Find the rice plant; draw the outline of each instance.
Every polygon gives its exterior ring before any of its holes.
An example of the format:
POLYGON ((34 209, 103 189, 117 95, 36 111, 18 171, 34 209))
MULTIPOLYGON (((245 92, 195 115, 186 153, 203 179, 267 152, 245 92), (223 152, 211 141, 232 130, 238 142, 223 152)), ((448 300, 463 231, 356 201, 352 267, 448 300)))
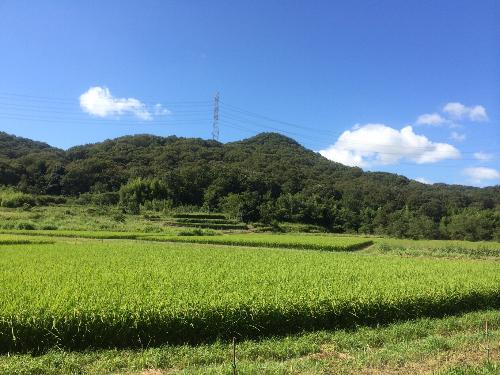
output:
POLYGON ((231 337, 256 337, 285 334, 296 331, 350 327, 362 324, 381 324, 392 321, 427 316, 438 316, 485 308, 500 308, 500 265, 496 262, 374 256, 351 253, 232 247, 214 245, 161 243, 123 240, 102 242, 92 240, 73 242, 60 240, 53 244, 0 247, 0 352, 39 351, 56 346, 74 349, 104 347, 141 347, 184 342, 202 342, 231 337))

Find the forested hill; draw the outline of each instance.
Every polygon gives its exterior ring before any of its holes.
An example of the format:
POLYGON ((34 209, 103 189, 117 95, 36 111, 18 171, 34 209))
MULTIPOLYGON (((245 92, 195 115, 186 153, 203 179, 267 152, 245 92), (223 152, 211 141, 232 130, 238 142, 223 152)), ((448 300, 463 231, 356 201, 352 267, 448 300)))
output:
POLYGON ((167 200, 173 205, 195 205, 217 210, 236 212, 245 221, 265 221, 276 220, 308 222, 327 226, 335 230, 374 232, 378 228, 388 228, 396 219, 407 223, 419 217, 419 225, 436 232, 443 221, 472 211, 495 216, 493 225, 497 227, 498 211, 500 204, 500 187, 480 188, 442 184, 426 185, 396 174, 367 172, 330 161, 287 137, 274 133, 263 133, 245 140, 225 144, 196 138, 162 137, 150 135, 126 136, 98 143, 74 147, 66 151, 38 142, 0 132, 0 185, 9 185, 28 193, 76 196, 84 193, 99 194, 122 191, 121 199, 126 201, 127 190, 143 189, 139 200, 167 200))

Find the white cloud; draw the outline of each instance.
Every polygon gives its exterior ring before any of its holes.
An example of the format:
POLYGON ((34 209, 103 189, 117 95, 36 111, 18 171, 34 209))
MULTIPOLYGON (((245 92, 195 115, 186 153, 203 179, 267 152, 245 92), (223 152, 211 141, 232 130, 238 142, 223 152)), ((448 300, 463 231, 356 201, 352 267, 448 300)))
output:
POLYGON ((171 111, 164 107, 160 104, 156 104, 154 107, 154 111, 155 115, 167 115, 171 114, 171 111))
POLYGON ((457 102, 451 102, 446 104, 443 108, 443 112, 444 112, 455 118, 459 119, 466 115, 467 111, 466 107, 462 104, 457 102))
POLYGON ((491 180, 500 179, 500 173, 496 169, 483 167, 475 167, 471 168, 467 168, 463 170, 464 174, 471 178, 472 182, 476 184, 481 184, 485 180, 491 180))
POLYGON ((470 109, 469 116, 469 118, 473 121, 487 121, 488 119, 487 112, 486 114, 486 109, 482 106, 478 105, 470 109))
POLYGON ((450 116, 452 118, 458 120, 464 119, 476 122, 479 121, 487 121, 488 118, 485 107, 479 105, 468 107, 458 102, 451 102, 446 104, 443 108, 443 112, 450 116))
POLYGON ((441 125, 447 122, 449 122, 439 114, 437 113, 433 113, 431 114, 426 114, 420 115, 417 119, 416 124, 419 125, 441 125))
POLYGON ((478 152, 474 153, 474 158, 475 158, 480 161, 484 162, 489 161, 493 159, 493 154, 481 152, 478 152))
MULTIPOLYGON (((83 111, 95 116, 101 117, 116 116, 124 114, 132 114, 141 119, 142 120, 152 120, 153 116, 151 112, 144 103, 134 98, 117 98, 113 97, 109 89, 105 87, 95 86, 97 87, 92 87, 80 96, 80 105, 83 111)), ((159 103, 155 107, 155 115, 170 113, 167 109, 163 108, 159 103)))
POLYGON ((412 161, 418 164, 432 163, 448 159, 455 159, 460 157, 460 152, 454 146, 444 143, 434 143, 424 136, 415 134, 411 126, 407 126, 399 130, 390 127, 383 124, 367 124, 344 132, 334 144, 318 153, 331 160, 347 165, 364 167, 376 164, 395 164, 404 159, 412 161))
POLYGON ((431 182, 425 178, 423 177, 417 177, 419 178, 415 178, 415 181, 425 184, 432 184, 432 182, 431 182))
POLYGON ((454 131, 450 133, 450 138, 455 141, 462 142, 466 139, 466 134, 460 133, 454 131))

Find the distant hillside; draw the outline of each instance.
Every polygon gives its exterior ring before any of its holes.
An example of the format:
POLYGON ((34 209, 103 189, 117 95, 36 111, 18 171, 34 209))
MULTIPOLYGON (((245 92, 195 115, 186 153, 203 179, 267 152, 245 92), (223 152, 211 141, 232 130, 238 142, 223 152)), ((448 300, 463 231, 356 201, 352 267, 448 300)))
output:
POLYGON ((322 224, 338 230, 374 232, 376 228, 387 228, 395 219, 409 222, 414 215, 430 219, 417 225, 424 226, 435 225, 428 230, 436 230, 442 221, 467 210, 490 210, 496 214, 500 203, 500 187, 480 188, 442 184, 426 185, 396 174, 367 172, 330 161, 318 154, 305 148, 292 139, 276 133, 264 133, 241 141, 222 144, 211 140, 147 135, 126 136, 98 143, 79 146, 64 151, 39 142, 0 133, 0 184, 14 186, 24 191, 39 194, 51 194, 78 195, 84 193, 118 192, 127 182, 137 178, 145 180, 156 179, 161 182, 162 190, 154 199, 168 199, 175 205, 198 205, 212 209, 238 212, 244 221, 277 219, 322 224))
POLYGON ((42 153, 55 154, 61 154, 65 151, 60 150, 42 142, 34 141, 30 139, 14 136, 0 131, 0 157, 3 158, 14 159, 29 155, 42 153))

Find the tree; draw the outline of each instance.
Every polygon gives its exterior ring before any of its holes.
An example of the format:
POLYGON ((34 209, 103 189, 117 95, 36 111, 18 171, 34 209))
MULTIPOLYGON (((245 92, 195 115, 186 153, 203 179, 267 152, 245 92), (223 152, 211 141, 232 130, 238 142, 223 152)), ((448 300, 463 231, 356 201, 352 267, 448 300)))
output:
POLYGON ((245 192, 238 194, 231 193, 222 199, 221 206, 222 210, 231 217, 240 221, 250 222, 259 220, 260 216, 259 208, 261 200, 257 193, 246 191, 245 192))
POLYGON ((461 212, 450 217, 446 229, 448 237, 452 239, 475 241, 482 240, 492 240, 495 236, 499 226, 500 226, 500 215, 498 212, 491 210, 484 211, 472 208, 467 208, 461 212))
POLYGON ((165 200, 169 198, 169 192, 167 184, 165 182, 158 179, 144 179, 138 178, 130 181, 122 186, 119 191, 119 201, 122 206, 135 213, 139 212, 140 206, 147 202, 151 202, 157 200, 165 200))

